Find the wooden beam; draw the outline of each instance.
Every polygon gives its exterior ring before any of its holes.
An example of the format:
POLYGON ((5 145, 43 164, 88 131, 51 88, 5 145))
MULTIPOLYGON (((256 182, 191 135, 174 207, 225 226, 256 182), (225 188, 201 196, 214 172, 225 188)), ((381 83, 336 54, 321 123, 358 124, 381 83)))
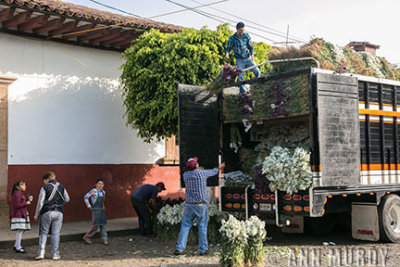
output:
POLYGON ((89 32, 84 35, 79 36, 78 39, 80 41, 85 41, 101 37, 105 36, 107 34, 108 30, 96 30, 98 31, 89 32))
POLYGON ((63 25, 63 26, 59 28, 49 32, 50 37, 51 36, 60 35, 64 33, 75 31, 75 30, 77 27, 78 22, 76 21, 71 21, 64 24, 63 25))
POLYGON ((26 22, 22 24, 18 25, 18 30, 21 31, 26 31, 34 29, 42 26, 46 24, 49 17, 49 15, 41 15, 43 16, 39 16, 32 18, 26 22))
POLYGON ((28 21, 32 13, 31 11, 24 11, 26 12, 22 12, 14 16, 10 19, 4 22, 3 25, 4 28, 10 28, 19 25, 28 21))
POLYGON ((62 27, 63 23, 65 19, 66 18, 60 18, 58 19, 54 19, 49 21, 44 25, 38 28, 34 29, 34 33, 37 34, 39 34, 51 31, 59 28, 62 27))
POLYGON ((113 43, 112 47, 113 46, 118 47, 129 47, 131 44, 132 40, 126 40, 122 41, 118 43, 113 43))
POLYGON ((94 39, 89 41, 91 43, 101 43, 105 41, 107 41, 116 38, 120 34, 120 30, 118 29, 114 30, 110 30, 105 36, 94 39))
POLYGON ((2 9, 4 10, 0 11, 0 23, 8 20, 13 17, 14 12, 16 8, 14 7, 9 7, 11 8, 2 9))
MULTIPOLYGON (((95 24, 86 24, 76 28, 73 32, 78 32, 87 30, 92 29, 95 27, 95 24)), ((70 39, 75 37, 78 36, 83 35, 88 33, 86 32, 82 32, 84 33, 77 33, 69 35, 64 36, 61 38, 66 39, 70 39)))
POLYGON ((72 40, 68 40, 60 38, 49 39, 48 36, 35 34, 34 33, 26 32, 20 32, 13 30, 12 30, 5 28, 1 28, 0 26, 0 33, 2 32, 4 33, 11 34, 19 36, 26 36, 32 38, 36 38, 48 41, 52 41, 67 44, 71 44, 69 45, 88 47, 96 49, 106 50, 122 52, 123 50, 119 48, 112 46, 108 47, 90 44, 89 43, 79 42, 72 40))
POLYGON ((135 31, 129 31, 125 32, 122 32, 120 35, 113 39, 106 41, 100 43, 103 45, 109 45, 114 43, 118 43, 118 42, 126 40, 130 40, 134 39, 135 33, 135 31))

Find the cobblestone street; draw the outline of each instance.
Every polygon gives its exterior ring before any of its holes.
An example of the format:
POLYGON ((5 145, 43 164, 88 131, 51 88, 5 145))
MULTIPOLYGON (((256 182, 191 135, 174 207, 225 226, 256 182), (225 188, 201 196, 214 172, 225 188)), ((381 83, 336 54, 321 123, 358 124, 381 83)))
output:
MULTIPOLYGON (((271 232, 270 237, 266 244, 267 256, 264 266, 369 266, 397 266, 400 259, 400 244, 365 242, 353 240, 350 233, 327 236, 297 235, 287 235, 271 232), (323 245, 324 242, 333 242, 330 246, 323 245)), ((186 256, 176 257, 172 255, 176 242, 163 242, 156 238, 148 238, 135 235, 133 236, 110 237, 110 246, 103 246, 99 239, 95 239, 92 245, 87 245, 80 241, 74 241, 62 242, 60 248, 61 260, 57 261, 57 266, 108 266, 112 267, 137 266, 197 266, 219 266, 219 246, 215 244, 210 245, 210 256, 198 256, 198 246, 193 244, 189 245, 186 256)), ((55 262, 51 260, 50 247, 47 248, 46 259, 41 261, 34 261, 37 245, 26 246, 27 254, 14 254, 11 249, 0 249, 0 266, 20 266, 41 267, 54 266, 55 262)))
MULTIPOLYGON (((60 247, 61 260, 57 261, 57 266, 155 266, 218 266, 218 256, 213 252, 218 251, 211 245, 211 255, 204 257, 198 256, 197 246, 191 245, 188 249, 188 255, 184 257, 176 257, 172 255, 175 247, 175 242, 162 242, 157 239, 148 238, 135 235, 136 236, 114 237, 110 238, 110 246, 104 246, 99 239, 94 239, 92 245, 87 245, 80 241, 61 242, 60 247)), ((55 261, 51 260, 50 246, 47 246, 46 255, 46 259, 39 261, 33 260, 36 254, 37 244, 30 246, 26 246, 27 254, 19 254, 13 253, 11 249, 0 251, 0 266, 32 266, 54 266, 55 261)))

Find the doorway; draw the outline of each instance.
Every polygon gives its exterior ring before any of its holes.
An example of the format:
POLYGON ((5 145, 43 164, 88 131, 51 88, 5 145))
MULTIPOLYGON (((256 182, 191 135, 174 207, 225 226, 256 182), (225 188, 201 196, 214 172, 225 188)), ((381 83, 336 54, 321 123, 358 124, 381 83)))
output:
POLYGON ((8 197, 8 132, 8 86, 17 79, 15 78, 0 76, 0 228, 9 227, 9 221, 8 216, 9 212, 8 197))

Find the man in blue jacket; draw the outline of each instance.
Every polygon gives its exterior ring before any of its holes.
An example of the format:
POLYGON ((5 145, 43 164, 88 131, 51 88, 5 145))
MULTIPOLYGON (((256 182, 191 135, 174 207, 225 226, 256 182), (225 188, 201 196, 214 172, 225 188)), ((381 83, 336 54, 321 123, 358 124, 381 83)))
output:
MULTIPOLYGON (((236 60, 236 64, 239 69, 242 70, 256 65, 254 61, 254 49, 249 34, 245 32, 245 26, 243 22, 239 22, 236 26, 237 32, 229 38, 227 47, 225 51, 225 58, 229 60, 229 54, 232 49, 234 52, 234 56, 236 60)), ((260 71, 257 67, 250 70, 258 78, 260 75, 260 71)), ((243 81, 245 73, 243 71, 238 77, 238 81, 243 81)), ((246 90, 243 84, 240 87, 240 94, 246 93, 246 90)))

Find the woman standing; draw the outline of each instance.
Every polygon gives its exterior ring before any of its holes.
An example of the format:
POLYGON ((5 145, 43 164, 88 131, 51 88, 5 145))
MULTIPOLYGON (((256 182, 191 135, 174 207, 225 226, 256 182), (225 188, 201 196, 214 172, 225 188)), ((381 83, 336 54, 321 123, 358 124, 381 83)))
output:
POLYGON ((11 231, 17 231, 15 244, 13 250, 17 253, 25 253, 25 250, 21 246, 21 242, 24 231, 31 229, 30 224, 28 212, 26 207, 31 204, 31 199, 27 201, 24 193, 26 190, 26 185, 24 181, 20 180, 14 183, 12 190, 12 200, 10 212, 11 224, 11 231))

